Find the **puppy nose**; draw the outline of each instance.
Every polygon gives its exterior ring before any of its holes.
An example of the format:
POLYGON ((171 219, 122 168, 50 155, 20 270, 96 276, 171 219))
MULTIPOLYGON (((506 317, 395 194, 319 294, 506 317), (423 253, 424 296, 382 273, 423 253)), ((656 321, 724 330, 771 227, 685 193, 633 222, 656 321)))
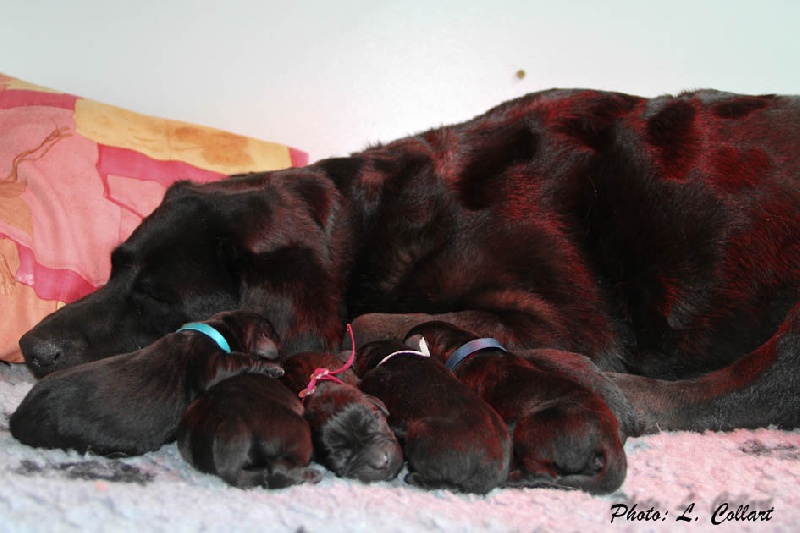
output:
POLYGON ((389 457, 388 453, 384 451, 372 459, 371 465, 374 469, 379 470, 383 470, 387 468, 389 464, 389 457))

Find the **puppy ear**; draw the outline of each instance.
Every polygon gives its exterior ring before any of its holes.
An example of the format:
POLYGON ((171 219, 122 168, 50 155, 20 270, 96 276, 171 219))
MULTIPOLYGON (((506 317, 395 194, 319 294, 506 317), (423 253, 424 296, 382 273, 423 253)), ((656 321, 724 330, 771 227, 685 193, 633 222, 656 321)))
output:
POLYGON ((388 409, 382 401, 376 397, 371 395, 365 395, 367 400, 374 404, 384 416, 388 417, 390 414, 388 409))
POLYGON ((263 334, 259 334, 253 342, 251 350, 254 355, 262 359, 273 361, 278 361, 280 358, 278 347, 275 341, 263 334))

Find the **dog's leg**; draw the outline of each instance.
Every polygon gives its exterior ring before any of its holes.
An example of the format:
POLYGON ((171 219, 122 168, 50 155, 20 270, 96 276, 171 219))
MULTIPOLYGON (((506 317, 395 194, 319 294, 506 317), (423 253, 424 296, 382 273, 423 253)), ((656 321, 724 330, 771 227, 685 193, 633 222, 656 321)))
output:
MULTIPOLYGON (((387 339, 403 339, 410 329, 422 323, 432 321, 444 321, 481 337, 492 337, 512 351, 540 348, 568 349, 582 353, 600 368, 606 371, 622 371, 619 349, 610 329, 602 327, 588 328, 579 336, 570 333, 569 320, 556 309, 530 294, 515 292, 485 295, 486 304, 478 309, 436 314, 413 313, 401 314, 369 313, 358 317, 352 322, 357 348, 371 341, 387 339), (515 307, 506 301, 523 302, 515 307)), ((349 339, 345 339, 344 349, 349 348, 349 339)))
MULTIPOLYGON (((414 313, 404 314, 370 313, 357 317, 352 324, 357 348, 375 340, 396 339, 402 340, 410 329, 420 324, 431 321, 443 321, 484 337, 493 337, 508 347, 513 348, 516 343, 524 341, 526 345, 535 344, 543 346, 550 346, 551 334, 546 324, 531 316, 524 326, 507 324, 499 315, 487 311, 470 310, 466 311, 436 314, 414 313), (519 335, 525 335, 525 339, 521 339, 519 335)), ((343 349, 349 349, 349 338, 345 338, 343 349)))
POLYGON ((777 332, 762 346, 727 367, 695 379, 673 382, 622 374, 609 374, 627 397, 644 426, 644 433, 653 433, 662 430, 690 430, 695 431, 761 427, 773 424, 786 428, 800 428, 800 317, 800 302, 789 313, 777 332))
MULTIPOLYGON (((433 320, 435 315, 421 313, 405 314, 369 313, 357 317, 352 324, 356 347, 359 348, 373 341, 389 339, 403 339, 408 331, 413 327, 419 324, 433 320)), ((345 336, 342 348, 346 350, 351 349, 349 336, 345 336)))

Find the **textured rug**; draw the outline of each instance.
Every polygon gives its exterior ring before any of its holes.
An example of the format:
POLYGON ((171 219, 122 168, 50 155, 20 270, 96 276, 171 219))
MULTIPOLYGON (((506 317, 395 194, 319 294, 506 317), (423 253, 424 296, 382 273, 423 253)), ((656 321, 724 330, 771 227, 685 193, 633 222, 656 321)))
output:
POLYGON ((35 381, 22 365, 0 366, 0 531, 137 531, 226 531, 310 532, 411 531, 664 531, 797 531, 800 518, 800 433, 766 429, 703 434, 665 433, 627 441, 629 469, 626 481, 615 494, 599 497, 577 491, 498 489, 482 497, 442 491, 422 491, 400 480, 369 485, 340 479, 327 471, 320 483, 273 491, 258 489, 246 491, 229 487, 218 478, 197 472, 184 462, 173 444, 139 457, 110 459, 61 451, 34 449, 20 444, 8 433, 8 418, 35 381))

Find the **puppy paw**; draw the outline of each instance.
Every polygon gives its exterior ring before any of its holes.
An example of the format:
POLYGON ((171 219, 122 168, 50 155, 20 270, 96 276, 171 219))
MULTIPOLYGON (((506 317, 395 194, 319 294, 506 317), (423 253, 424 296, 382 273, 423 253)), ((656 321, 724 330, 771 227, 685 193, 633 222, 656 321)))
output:
POLYGON ((283 368, 277 363, 265 360, 259 360, 247 371, 250 373, 257 373, 266 375, 272 378, 278 378, 284 375, 285 372, 283 368))
POLYGON ((270 489, 280 489, 299 484, 308 483, 315 484, 322 480, 322 475, 318 470, 308 467, 300 467, 286 470, 282 469, 276 469, 270 472, 265 473, 263 481, 263 487, 270 489))

